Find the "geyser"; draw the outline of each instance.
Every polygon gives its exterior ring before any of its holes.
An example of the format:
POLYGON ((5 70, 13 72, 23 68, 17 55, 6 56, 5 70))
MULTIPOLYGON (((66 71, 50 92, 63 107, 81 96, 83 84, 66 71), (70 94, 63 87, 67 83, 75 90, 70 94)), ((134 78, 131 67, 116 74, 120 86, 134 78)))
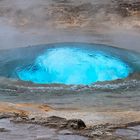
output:
POLYGON ((133 70, 128 64, 118 57, 111 54, 103 50, 94 49, 89 49, 85 47, 79 47, 67 45, 59 45, 59 47, 56 47, 48 48, 38 55, 33 62, 29 65, 23 66, 16 68, 16 73, 19 79, 23 80, 24 81, 31 81, 35 83, 44 84, 50 84, 54 83, 65 84, 80 84, 87 85, 100 81, 109 81, 118 79, 125 78, 131 73, 133 72, 133 70))

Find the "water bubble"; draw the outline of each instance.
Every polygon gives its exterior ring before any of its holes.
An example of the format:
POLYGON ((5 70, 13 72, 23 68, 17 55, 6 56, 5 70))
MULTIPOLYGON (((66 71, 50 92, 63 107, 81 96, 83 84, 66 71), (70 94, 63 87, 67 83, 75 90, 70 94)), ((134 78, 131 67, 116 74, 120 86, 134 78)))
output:
POLYGON ((82 47, 75 47, 77 46, 72 47, 65 45, 60 46, 62 47, 57 47, 46 49, 42 54, 38 55, 32 64, 25 66, 21 68, 16 71, 19 78, 20 79, 24 81, 31 81, 35 83, 44 84, 50 84, 54 83, 65 84, 69 85, 70 84, 76 84, 76 85, 80 84, 87 85, 100 81, 108 81, 125 78, 129 76, 129 74, 133 72, 133 69, 126 63, 118 57, 111 55, 111 54, 104 51, 100 51, 95 49, 86 49, 82 47))

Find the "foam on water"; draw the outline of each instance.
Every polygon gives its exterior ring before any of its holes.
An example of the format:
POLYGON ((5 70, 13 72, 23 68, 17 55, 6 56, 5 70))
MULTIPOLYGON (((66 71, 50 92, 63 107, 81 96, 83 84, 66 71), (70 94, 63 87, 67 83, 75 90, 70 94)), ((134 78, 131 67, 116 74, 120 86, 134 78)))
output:
POLYGON ((33 63, 27 66, 21 67, 16 70, 16 72, 18 76, 18 78, 24 81, 31 81, 35 83, 44 84, 60 83, 63 84, 80 84, 87 85, 100 81, 108 81, 125 78, 129 76, 129 74, 133 72, 133 69, 125 62, 118 57, 114 56, 110 53, 104 52, 106 51, 101 51, 92 49, 89 50, 87 49, 74 46, 75 47, 60 46, 62 47, 56 47, 47 49, 41 54, 37 56, 33 63))

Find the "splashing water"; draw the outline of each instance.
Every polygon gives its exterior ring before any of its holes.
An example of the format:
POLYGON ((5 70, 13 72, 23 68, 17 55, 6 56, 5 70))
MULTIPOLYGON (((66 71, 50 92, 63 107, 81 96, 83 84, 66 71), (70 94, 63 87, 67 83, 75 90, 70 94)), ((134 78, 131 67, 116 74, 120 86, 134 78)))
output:
POLYGON ((62 46, 64 47, 57 47, 48 49, 38 56, 36 58, 33 63, 27 66, 18 68, 16 72, 19 78, 20 79, 24 81, 31 81, 35 83, 44 84, 60 83, 61 84, 80 84, 87 85, 100 81, 108 81, 125 78, 129 76, 129 74, 133 72, 133 70, 129 65, 119 58, 115 57, 108 53, 103 51, 94 50, 94 49, 90 50, 80 47, 82 48, 76 47, 67 47, 62 46))

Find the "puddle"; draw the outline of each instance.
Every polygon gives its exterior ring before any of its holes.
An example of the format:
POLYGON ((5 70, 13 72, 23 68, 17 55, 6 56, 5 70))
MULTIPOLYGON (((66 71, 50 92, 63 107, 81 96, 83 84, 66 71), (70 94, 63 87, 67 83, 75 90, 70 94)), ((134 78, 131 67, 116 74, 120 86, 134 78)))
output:
POLYGON ((124 136, 129 139, 132 140, 138 140, 140 137, 140 125, 132 127, 129 127, 125 129, 120 129, 116 130, 115 134, 119 136, 124 136))
POLYGON ((81 136, 75 135, 73 135, 71 131, 65 130, 56 131, 55 129, 52 129, 47 127, 39 126, 41 125, 29 124, 18 123, 16 124, 11 122, 7 119, 4 119, 0 120, 0 128, 4 128, 2 132, 0 132, 0 140, 32 140, 67 140, 65 139, 70 140, 87 140, 89 139, 81 136))

